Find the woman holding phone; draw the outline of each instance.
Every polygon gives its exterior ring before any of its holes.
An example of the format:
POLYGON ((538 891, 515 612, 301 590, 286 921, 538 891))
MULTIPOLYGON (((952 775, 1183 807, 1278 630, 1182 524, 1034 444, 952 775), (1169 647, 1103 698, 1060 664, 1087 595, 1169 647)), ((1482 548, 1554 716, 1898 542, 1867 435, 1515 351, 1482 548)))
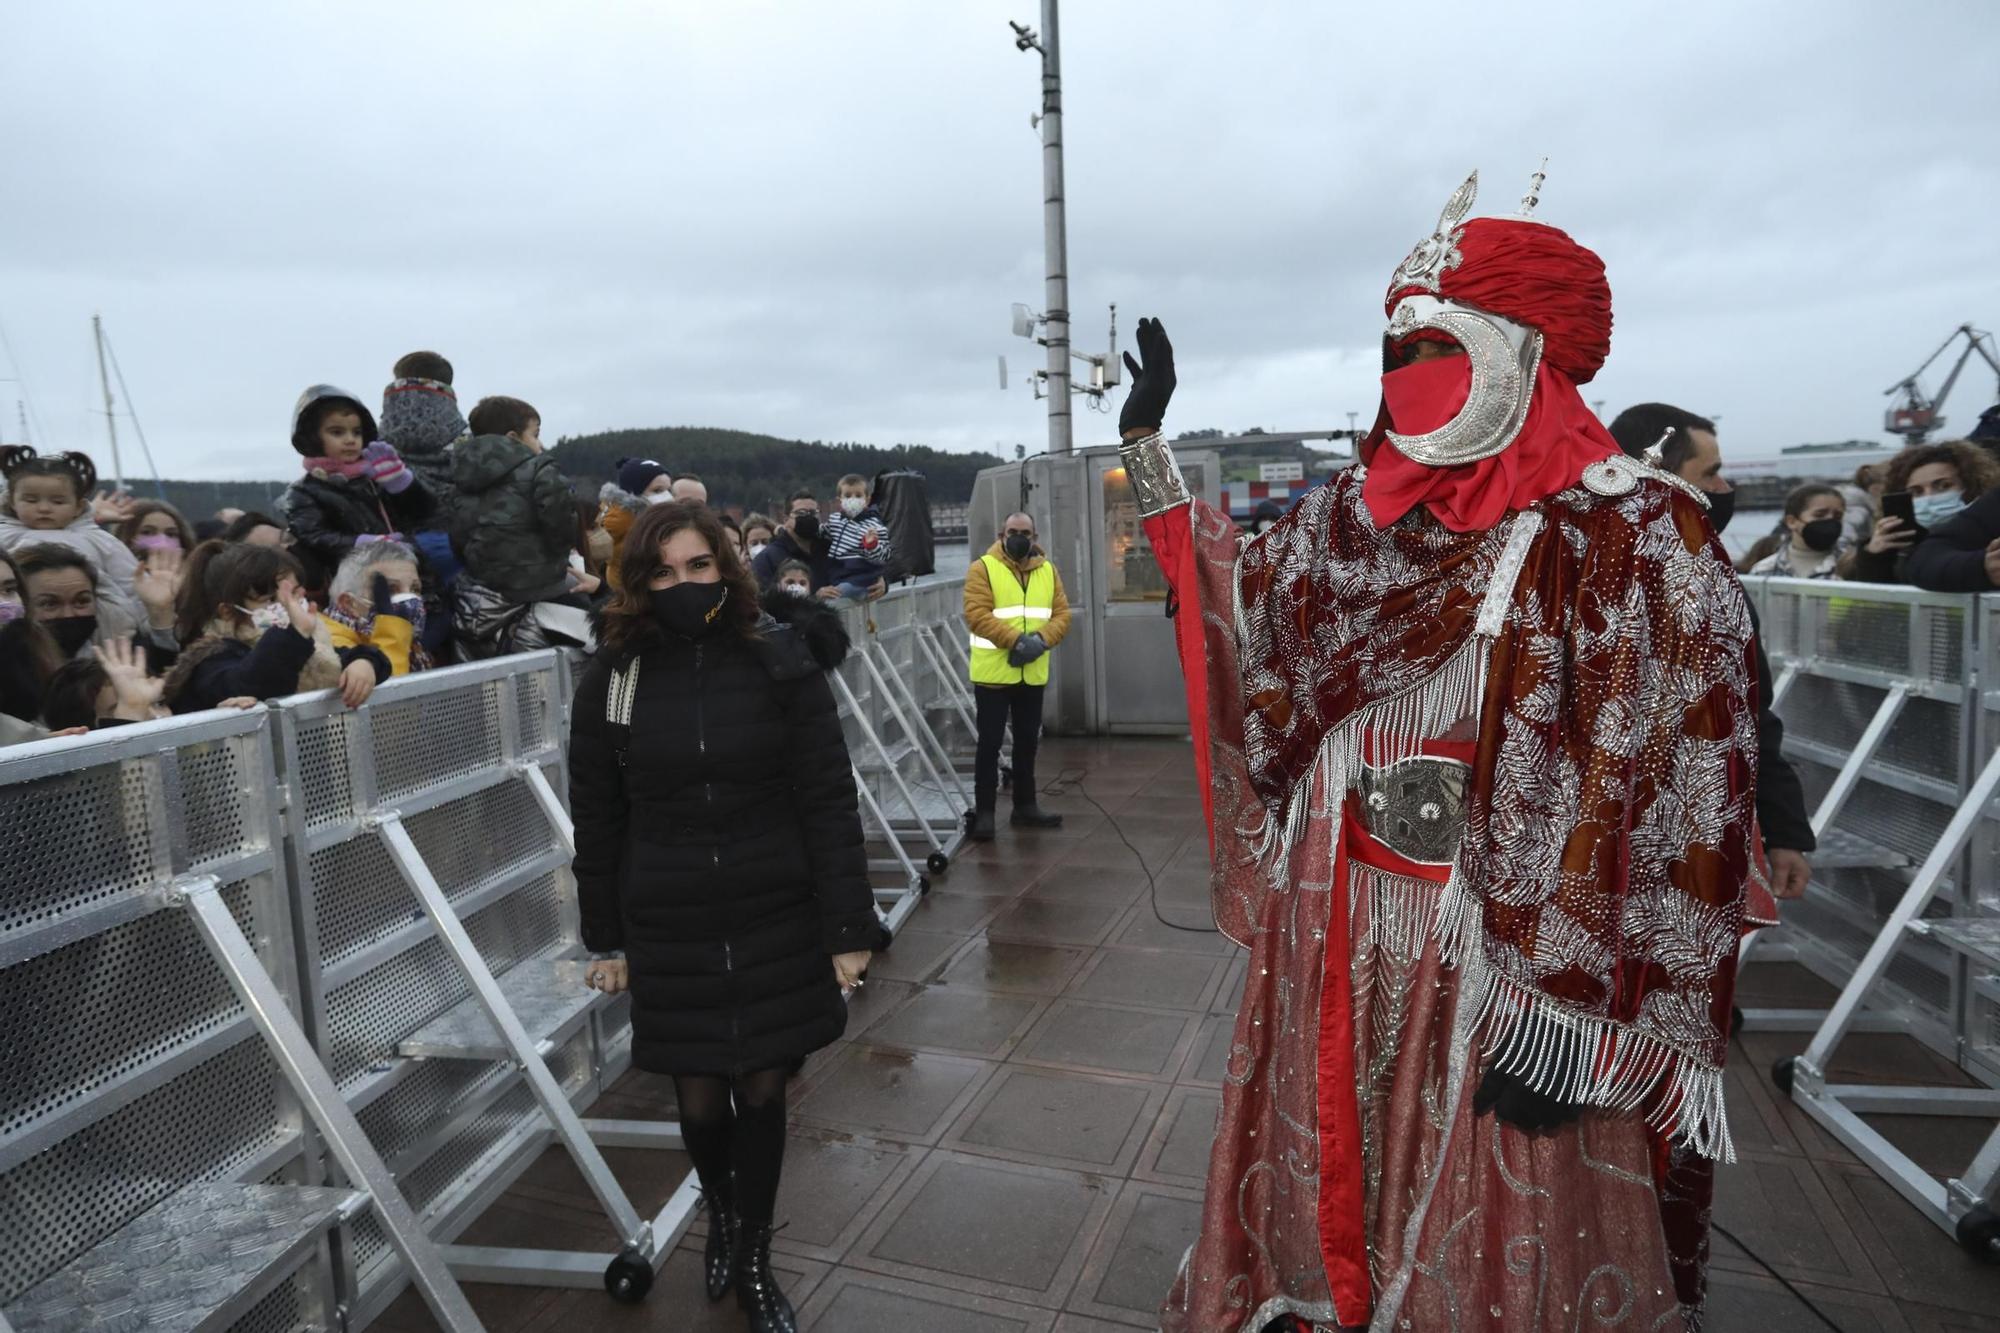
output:
POLYGON ((606 992, 632 991, 633 1065, 673 1077, 681 1129, 710 1213, 705 1264, 709 1299, 718 1301, 733 1285, 753 1333, 794 1333, 794 1314, 770 1271, 770 1242, 786 1133, 785 1083, 803 1057, 839 1038, 846 1023, 843 992, 862 985, 870 955, 884 937, 869 880, 852 770, 827 672, 848 648, 838 614, 802 598, 779 619, 760 608, 754 582, 715 515, 703 506, 670 502, 646 508, 626 536, 618 590, 603 610, 599 652, 582 676, 573 714, 570 756, 576 875, 584 944, 594 952, 585 981, 606 992))
POLYGON ((1869 541, 1848 552, 1840 561, 1838 576, 1846 580, 1897 584, 1909 582, 1906 559, 1919 540, 1942 525, 2000 482, 2000 469, 1983 449, 1964 440, 1905 448, 1887 463, 1881 516, 1875 523, 1869 541))

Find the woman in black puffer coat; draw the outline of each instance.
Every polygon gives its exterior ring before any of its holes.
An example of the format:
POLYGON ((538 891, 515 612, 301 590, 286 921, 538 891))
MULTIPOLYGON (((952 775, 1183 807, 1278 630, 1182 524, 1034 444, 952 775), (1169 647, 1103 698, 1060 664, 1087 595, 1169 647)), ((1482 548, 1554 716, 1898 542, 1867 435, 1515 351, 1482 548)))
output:
POLYGON ((785 1082, 802 1057, 838 1038, 846 1025, 842 987, 858 984, 883 932, 874 908, 850 762, 826 671, 844 656, 847 641, 835 612, 799 604, 785 625, 759 607, 754 583, 714 516, 703 507, 672 503, 650 507, 632 528, 621 557, 622 588, 601 615, 599 652, 582 677, 574 707, 570 757, 578 891, 584 943, 599 956, 622 949, 623 960, 594 960, 587 975, 604 990, 632 990, 635 1066, 674 1077, 682 1131, 711 1213, 706 1268, 711 1300, 732 1284, 757 1333, 792 1333, 793 1314, 769 1272, 769 1240, 785 1134, 785 1082))

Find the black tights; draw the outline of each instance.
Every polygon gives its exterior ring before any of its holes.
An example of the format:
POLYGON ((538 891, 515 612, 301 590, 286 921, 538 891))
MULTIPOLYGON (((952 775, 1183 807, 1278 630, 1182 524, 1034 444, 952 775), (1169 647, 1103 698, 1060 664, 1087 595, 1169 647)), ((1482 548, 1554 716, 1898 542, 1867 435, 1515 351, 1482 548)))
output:
POLYGON ((771 1226, 783 1159, 786 1131, 785 1089, 791 1069, 782 1067, 735 1075, 673 1075, 682 1135, 703 1190, 711 1200, 734 1200, 738 1215, 749 1228, 771 1226))

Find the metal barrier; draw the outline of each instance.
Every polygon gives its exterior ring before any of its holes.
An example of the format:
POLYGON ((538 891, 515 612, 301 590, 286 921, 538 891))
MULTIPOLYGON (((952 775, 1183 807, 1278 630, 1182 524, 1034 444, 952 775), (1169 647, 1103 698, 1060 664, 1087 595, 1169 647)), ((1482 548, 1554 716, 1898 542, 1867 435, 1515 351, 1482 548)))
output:
POLYGON ((1780 1087, 1928 1217, 1981 1257, 2000 1255, 1993 1196, 2000 1173, 2000 1127, 1996 1127, 1963 1173, 1941 1183, 1862 1118, 1866 1114, 2000 1116, 2000 911, 2000 598, 1928 593, 1894 586, 1759 577, 1744 582, 1760 612, 1789 758, 1799 771, 1820 841, 1806 898, 1783 906, 1783 927, 1755 956, 1793 959, 1841 990, 1827 1011, 1748 1011, 1747 1024, 1811 1030, 1808 1050, 1773 1070, 1780 1087), (1866 1029, 1904 1032, 1954 1062, 1984 1088, 1829 1084, 1824 1077, 1836 1047, 1852 1032, 1866 1029))
MULTIPOLYGON (((571 683, 562 657, 545 651, 389 681, 359 710, 324 693, 0 751, 0 824, 12 853, 0 871, 0 1311, 0 1330, 140 1327, 166 1309, 177 1327, 257 1332, 364 1327, 412 1280, 451 1333, 480 1328, 456 1279, 596 1286, 636 1300, 690 1222, 697 1197, 691 1174, 655 1218, 638 1216, 605 1165, 599 1147, 680 1147, 674 1123, 585 1120, 579 1112, 630 1065, 629 1003, 582 987, 564 770, 571 683), (602 1255, 451 1244, 552 1143, 567 1148, 602 1205, 619 1249, 602 1255)), ((910 849, 941 872, 962 835, 970 715, 962 662, 950 656, 960 585, 936 580, 845 611, 856 650, 835 679, 871 825, 903 882, 878 894, 893 927, 928 884, 910 849)))
POLYGON ((348 1222, 371 1218, 415 1278, 441 1324, 455 1333, 480 1325, 312 1050, 292 1011, 298 988, 267 718, 262 710, 145 724, 76 742, 52 741, 12 749, 0 764, 0 820, 11 854, 0 873, 0 1024, 4 1024, 4 1122, 0 1122, 0 1306, 20 1333, 117 1327, 235 1328, 251 1333, 339 1325, 344 1301, 328 1235, 348 1222), (348 1188, 321 1188, 321 1141, 347 1176, 348 1188))
MULTIPOLYGON (((445 1255, 457 1275, 487 1281, 594 1286, 609 1273, 636 1299, 692 1219, 696 1193, 690 1179, 655 1220, 640 1219, 613 1177, 579 1114, 630 1061, 625 1002, 607 1030, 610 999, 583 986, 573 887, 568 876, 572 833, 563 805, 568 674, 558 653, 542 652, 402 677, 384 686, 364 709, 347 710, 336 695, 298 696, 275 706, 277 746, 288 789, 288 863, 295 892, 305 1024, 325 1062, 433 1238, 452 1241, 553 1142, 566 1148, 604 1209, 621 1247, 613 1254, 449 1246, 445 1255)), ((363 1324, 401 1290, 403 1267, 365 1218, 347 1231, 353 1308, 363 1324)), ((619 1126, 620 1145, 679 1148, 678 1127, 662 1124, 650 1136, 619 1126)))
POLYGON ((870 840, 888 855, 870 857, 870 873, 877 877, 877 905, 890 931, 898 929, 964 840, 971 795, 966 776, 974 725, 965 671, 945 652, 942 640, 960 638, 937 626, 959 624, 963 580, 934 579, 897 588, 874 602, 839 604, 852 646, 847 660, 831 675, 870 840))

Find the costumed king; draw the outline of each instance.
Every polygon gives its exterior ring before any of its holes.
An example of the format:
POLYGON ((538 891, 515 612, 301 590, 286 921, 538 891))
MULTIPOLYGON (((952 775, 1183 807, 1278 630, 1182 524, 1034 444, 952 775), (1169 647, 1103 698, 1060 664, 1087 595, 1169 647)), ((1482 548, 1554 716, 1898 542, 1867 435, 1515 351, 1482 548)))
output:
POLYGON ((1382 404, 1358 459, 1254 539, 1188 493, 1160 430, 1174 383, 1172 349, 1158 321, 1142 320, 1122 424, 1124 462, 1179 609, 1175 621, 1210 835, 1216 924, 1251 955, 1231 1046, 1200 1228, 1161 1314, 1166 1333, 1315 1329, 1699 1329, 1714 1162, 1731 1159, 1722 1080, 1745 884, 1751 873, 1758 735, 1749 609, 1696 488, 1622 452, 1578 394, 1609 354, 1610 292, 1599 257, 1533 216, 1540 174, 1516 217, 1472 219, 1476 173, 1389 281, 1382 404))

